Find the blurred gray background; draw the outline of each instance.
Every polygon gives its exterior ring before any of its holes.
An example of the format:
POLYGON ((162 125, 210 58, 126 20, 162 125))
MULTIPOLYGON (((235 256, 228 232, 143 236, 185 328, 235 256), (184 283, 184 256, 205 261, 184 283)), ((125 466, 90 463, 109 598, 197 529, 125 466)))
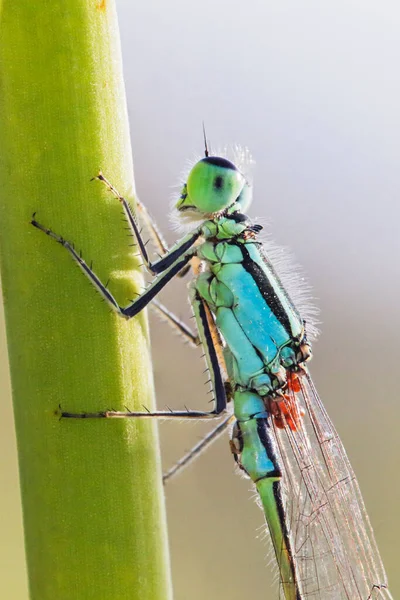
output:
MULTIPOLYGON (((289 247, 306 272, 321 311, 321 337, 314 347, 312 371, 321 395, 339 431, 359 479, 394 594, 400 594, 400 576, 397 564, 400 522, 399 439, 400 394, 398 358, 400 269, 399 224, 400 102, 400 10, 398 2, 362 0, 308 1, 174 1, 170 2, 117 0, 119 15, 138 194, 155 217, 170 243, 177 236, 169 227, 168 211, 172 190, 187 159, 202 153, 202 120, 206 125, 212 148, 237 142, 250 148, 255 159, 255 200, 250 214, 263 218, 277 243, 289 247)), ((166 490, 175 593, 175 600, 276 598, 261 514, 254 502, 250 484, 235 475, 226 436, 166 490)), ((0 489, 0 598, 23 600, 27 599, 15 447, 7 374, 4 326, 1 322, 1 360, 0 489)), ((206 400, 202 361, 163 324, 152 318, 152 337, 159 405, 204 407, 206 400)), ((162 424, 161 429, 162 452, 166 469, 206 431, 205 424, 162 424)), ((179 316, 188 317, 185 282, 176 282, 162 298, 179 316)))

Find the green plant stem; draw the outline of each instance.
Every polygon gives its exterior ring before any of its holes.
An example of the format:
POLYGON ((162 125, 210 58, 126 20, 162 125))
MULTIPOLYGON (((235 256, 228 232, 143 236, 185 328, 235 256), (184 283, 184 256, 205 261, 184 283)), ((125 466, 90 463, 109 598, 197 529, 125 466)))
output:
POLYGON ((95 270, 123 305, 144 284, 121 220, 121 207, 100 183, 89 179, 101 169, 125 196, 133 193, 133 175, 116 14, 113 0, 17 0, 3 0, 0 6, 0 242, 2 278, 17 437, 30 593, 33 600, 169 600, 171 593, 165 519, 156 427, 148 421, 62 420, 55 414, 59 404, 72 411, 153 407, 153 389, 146 315, 127 322, 112 314, 64 250, 28 223, 34 210, 38 220, 75 243, 89 263, 93 258, 95 270))

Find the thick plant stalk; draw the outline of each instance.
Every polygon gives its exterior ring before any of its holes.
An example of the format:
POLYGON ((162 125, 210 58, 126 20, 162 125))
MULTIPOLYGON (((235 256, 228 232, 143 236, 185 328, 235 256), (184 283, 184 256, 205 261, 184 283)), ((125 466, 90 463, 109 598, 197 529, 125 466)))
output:
POLYGON ((123 305, 143 284, 121 217, 121 206, 98 181, 89 182, 100 168, 124 195, 133 191, 133 174, 115 7, 113 0, 17 0, 3 0, 0 6, 0 240, 2 280, 19 458, 27 558, 31 600, 131 600, 166 600, 171 597, 165 518, 156 428, 149 421, 59 420, 57 408, 74 411, 153 407, 153 390, 146 316, 142 315, 127 322, 112 314, 61 246, 30 225, 32 212, 36 211, 37 219, 76 244, 89 263, 92 258, 96 271, 123 305))

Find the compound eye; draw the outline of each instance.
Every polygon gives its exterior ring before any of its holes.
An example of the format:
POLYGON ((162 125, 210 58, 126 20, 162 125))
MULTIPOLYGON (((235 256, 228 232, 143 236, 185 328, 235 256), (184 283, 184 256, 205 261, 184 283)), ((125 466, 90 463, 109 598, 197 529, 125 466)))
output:
POLYGON ((241 173, 237 170, 234 164, 227 160, 219 157, 208 157, 198 162, 193 168, 189 174, 187 182, 187 196, 184 200, 179 201, 177 205, 178 210, 192 210, 206 214, 211 214, 219 212, 227 208, 235 202, 239 196, 245 184, 245 180, 241 173))

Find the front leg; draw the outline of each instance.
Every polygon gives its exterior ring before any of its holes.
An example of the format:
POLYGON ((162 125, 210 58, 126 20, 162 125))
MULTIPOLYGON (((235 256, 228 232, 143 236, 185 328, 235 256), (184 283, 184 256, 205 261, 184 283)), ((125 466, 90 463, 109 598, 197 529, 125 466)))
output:
POLYGON ((129 319, 133 317, 146 307, 149 302, 159 293, 166 284, 186 266, 193 256, 196 251, 184 252, 181 248, 181 252, 172 264, 162 274, 155 278, 148 288, 135 300, 125 307, 121 307, 113 296, 95 273, 74 248, 72 244, 67 241, 63 238, 41 224, 36 220, 34 213, 31 224, 35 227, 63 246, 69 253, 80 268, 107 303, 111 306, 112 310, 124 318, 129 319))
MULTIPOLYGON (((198 228, 185 236, 168 250, 166 245, 158 229, 145 208, 140 202, 137 203, 139 211, 141 212, 147 227, 156 246, 164 255, 158 260, 154 262, 150 261, 146 246, 141 235, 141 231, 131 208, 128 202, 104 176, 100 171, 98 176, 94 178, 100 180, 121 203, 130 228, 133 235, 136 239, 138 244, 139 250, 146 268, 151 274, 156 275, 168 269, 181 254, 191 248, 201 235, 201 228, 198 228)), ((185 269, 177 275, 182 276, 188 271, 185 269)))

